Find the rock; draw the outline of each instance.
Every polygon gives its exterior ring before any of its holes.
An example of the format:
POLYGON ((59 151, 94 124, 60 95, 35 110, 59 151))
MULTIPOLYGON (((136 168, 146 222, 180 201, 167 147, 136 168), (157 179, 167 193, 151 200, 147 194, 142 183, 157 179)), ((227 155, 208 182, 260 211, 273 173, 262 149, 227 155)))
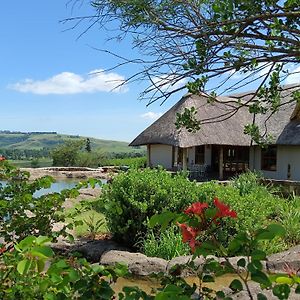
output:
POLYGON ((125 251, 118 251, 112 250, 103 254, 100 260, 100 265, 114 265, 117 263, 122 263, 127 265, 130 273, 137 276, 146 276, 155 273, 166 272, 167 268, 167 261, 163 259, 159 258, 152 257, 148 257, 143 254, 139 253, 132 253, 125 251))
POLYGON ((122 246, 111 240, 97 240, 95 241, 87 242, 87 243, 78 247, 75 247, 71 250, 78 252, 80 252, 88 261, 93 262, 98 262, 105 252, 112 250, 128 250, 128 249, 122 246))
POLYGON ((85 179, 90 178, 105 179, 109 179, 112 175, 116 173, 114 169, 110 170, 115 172, 106 172, 101 168, 94 169, 90 168, 68 167, 49 167, 47 168, 21 168, 22 171, 26 171, 30 173, 30 179, 32 180, 48 175, 53 177, 56 179, 72 178, 76 179, 85 179))
POLYGON ((174 258, 168 262, 167 267, 167 273, 170 274, 183 277, 194 276, 199 272, 201 268, 199 267, 204 264, 204 259, 203 257, 195 259, 193 262, 194 267, 191 266, 190 268, 186 266, 188 264, 192 262, 192 255, 188 256, 182 256, 174 258))
MULTIPOLYGON (((278 297, 274 296, 272 290, 268 289, 261 289, 259 284, 258 283, 250 282, 249 284, 249 288, 253 297, 253 299, 257 299, 257 295, 260 293, 264 294, 267 298, 269 300, 278 300, 278 297)), ((247 292, 245 286, 243 291, 233 294, 231 290, 227 288, 223 290, 226 295, 230 297, 234 300, 243 300, 250 299, 248 292, 247 292)), ((295 300, 299 299, 299 295, 294 294, 296 293, 292 289, 291 292, 288 298, 290 300, 295 300)))
POLYGON ((268 271, 274 273, 283 272, 287 272, 288 269, 296 270, 300 270, 300 245, 298 245, 286 251, 271 255, 268 257, 268 261, 266 263, 266 267, 268 271))

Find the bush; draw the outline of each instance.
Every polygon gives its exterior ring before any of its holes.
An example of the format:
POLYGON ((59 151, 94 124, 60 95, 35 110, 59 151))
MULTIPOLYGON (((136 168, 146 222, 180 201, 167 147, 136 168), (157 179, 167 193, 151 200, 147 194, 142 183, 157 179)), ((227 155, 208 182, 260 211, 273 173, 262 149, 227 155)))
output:
POLYGON ((105 160, 104 160, 103 164, 109 166, 126 166, 134 168, 143 168, 146 166, 147 162, 147 158, 145 157, 128 157, 126 158, 113 158, 105 160))
POLYGON ((248 171, 248 172, 242 174, 235 178, 234 177, 233 183, 232 183, 234 187, 238 189, 241 196, 246 195, 252 192, 259 187, 261 187, 263 186, 259 184, 259 179, 262 177, 257 173, 248 171))
POLYGON ((229 220, 223 226, 222 231, 223 237, 218 237, 226 245, 235 236, 237 232, 244 231, 253 231, 274 222, 280 223, 286 230, 285 236, 279 240, 275 240, 268 242, 262 244, 262 248, 269 254, 284 250, 289 247, 300 243, 300 224, 297 209, 300 205, 299 198, 293 201, 284 199, 272 194, 270 190, 265 186, 255 183, 255 175, 250 173, 243 174, 230 185, 226 186, 222 186, 213 182, 206 183, 199 186, 200 190, 207 199, 212 199, 216 197, 220 198, 237 212, 238 218, 236 222, 229 220))
POLYGON ((99 152, 79 152, 74 163, 74 166, 81 167, 87 167, 94 168, 98 167, 103 164, 104 158, 105 160, 105 156, 103 153, 99 152))
POLYGON ((199 199, 199 190, 196 183, 188 181, 186 177, 179 175, 173 176, 162 169, 154 170, 149 169, 141 170, 132 169, 126 173, 122 173, 115 177, 111 184, 104 186, 100 199, 97 203, 97 207, 106 217, 108 227, 110 231, 117 240, 123 242, 127 245, 134 246, 141 237, 145 237, 147 230, 147 221, 152 215, 160 213, 166 210, 178 212, 185 208, 188 204, 199 199))
POLYGON ((65 190, 60 193, 53 193, 36 197, 35 192, 41 189, 49 188, 54 181, 54 179, 48 176, 37 179, 33 181, 29 181, 29 173, 21 171, 7 164, 0 163, 0 180, 4 180, 6 184, 0 186, 0 238, 6 242, 18 241, 29 235, 46 235, 56 237, 59 235, 67 235, 66 229, 73 225, 65 225, 60 231, 52 232, 55 223, 61 222, 65 222, 65 218, 63 214, 64 210, 63 204, 66 198, 74 197, 78 195, 77 189, 65 190))

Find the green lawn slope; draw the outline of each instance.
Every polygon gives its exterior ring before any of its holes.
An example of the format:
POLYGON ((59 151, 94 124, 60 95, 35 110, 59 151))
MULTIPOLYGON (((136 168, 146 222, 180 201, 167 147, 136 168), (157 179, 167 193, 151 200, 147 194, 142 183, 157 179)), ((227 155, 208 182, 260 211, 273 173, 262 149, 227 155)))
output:
MULTIPOLYGON (((52 149, 68 140, 76 141, 80 140, 84 140, 87 138, 80 136, 68 135, 53 133, 12 133, 14 132, 9 133, 0 131, 0 149, 17 149, 21 150, 32 149, 38 150, 40 149, 47 148, 52 149)), ((116 153, 133 152, 141 152, 145 151, 143 147, 139 148, 135 148, 129 147, 127 142, 115 141, 90 138, 92 150, 98 150, 102 152, 116 153)))

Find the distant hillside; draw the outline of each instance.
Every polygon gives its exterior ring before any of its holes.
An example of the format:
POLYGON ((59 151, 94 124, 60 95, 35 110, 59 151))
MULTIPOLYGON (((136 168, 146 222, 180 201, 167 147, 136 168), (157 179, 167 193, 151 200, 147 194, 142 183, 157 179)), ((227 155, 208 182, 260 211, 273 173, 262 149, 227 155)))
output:
MULTIPOLYGON (((38 150, 45 148, 49 149, 54 148, 68 140, 76 141, 79 140, 85 140, 86 137, 59 134, 55 132, 20 132, 0 131, 0 149, 38 150)), ((128 146, 128 143, 124 142, 90 138, 92 150, 100 150, 103 152, 113 152, 117 153, 132 152, 141 152, 145 150, 142 148, 133 148, 128 146)))

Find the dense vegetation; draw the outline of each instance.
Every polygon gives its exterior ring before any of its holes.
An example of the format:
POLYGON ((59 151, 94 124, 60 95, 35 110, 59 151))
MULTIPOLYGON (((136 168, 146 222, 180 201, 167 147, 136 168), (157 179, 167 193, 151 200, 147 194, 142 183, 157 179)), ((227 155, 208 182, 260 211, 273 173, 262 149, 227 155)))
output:
POLYGON ((68 141, 61 145, 57 147, 51 152, 51 156, 53 160, 53 166, 61 166, 70 167, 74 166, 83 167, 98 167, 106 165, 111 165, 122 166, 126 165, 132 167, 140 167, 145 165, 145 159, 142 155, 142 153, 123 153, 118 155, 113 153, 105 153, 97 151, 92 151, 90 147, 89 139, 85 140, 87 141, 82 140, 78 141, 68 141), (114 154, 115 155, 122 158, 114 158, 114 154), (88 147, 89 151, 86 151, 88 147), (130 157, 126 157, 127 154, 130 157))
POLYGON ((130 157, 119 158, 115 158, 105 159, 103 163, 103 165, 108 166, 126 166, 134 168, 142 168, 146 167, 147 163, 147 159, 146 156, 142 156, 132 157, 128 156, 130 157))
POLYGON ((133 246, 137 244, 140 239, 144 237, 147 232, 147 222, 150 217, 155 214, 160 213, 166 210, 179 211, 185 208, 189 202, 198 200, 199 194, 196 183, 189 182, 186 178, 180 175, 172 176, 162 169, 155 170, 147 169, 141 171, 133 169, 125 173, 119 175, 113 179, 112 184, 104 186, 100 200, 98 202, 98 209, 105 214, 109 230, 118 241, 122 241, 128 245, 133 246))
POLYGON ((188 181, 184 175, 177 175, 173 177, 164 170, 154 170, 146 169, 142 171, 132 170, 116 177, 111 184, 104 187, 103 193, 97 205, 97 209, 105 214, 110 232, 119 240, 136 247, 150 255, 168 258, 175 255, 188 253, 187 248, 182 245, 178 228, 172 228, 165 231, 161 234, 148 226, 148 220, 152 215, 166 211, 179 212, 195 201, 211 203, 214 198, 218 197, 231 206, 237 213, 239 217, 237 221, 233 220, 228 220, 220 225, 220 230, 216 231, 219 240, 226 247, 239 231, 254 230, 274 222, 281 224, 286 230, 286 235, 282 238, 269 242, 265 242, 260 245, 268 254, 280 251, 300 243, 300 199, 296 197, 289 199, 281 198, 274 193, 271 188, 260 184, 258 176, 252 173, 244 174, 234 180, 231 185, 223 186, 214 182, 203 183, 199 185, 194 182, 188 181))
MULTIPOLYGON (((230 284, 230 289, 234 292, 241 291, 244 284, 251 295, 248 284, 250 279, 272 290, 274 295, 281 299, 287 299, 292 287, 296 293, 300 292, 299 277, 282 274, 268 277, 261 269, 261 261, 266 259, 266 253, 261 250, 263 245, 274 245, 283 240, 287 244, 299 243, 299 222, 294 224, 294 229, 289 228, 281 219, 293 224, 296 220, 289 218, 287 212, 291 211, 291 205, 299 204, 299 199, 284 200, 274 196, 265 187, 258 185, 256 175, 246 174, 234 181, 232 185, 225 187, 212 183, 200 185, 188 181, 184 175, 177 175, 173 178, 165 171, 147 169, 140 171, 134 169, 116 177, 111 185, 106 186, 97 206, 104 210, 111 232, 130 243, 128 236, 138 241, 141 233, 145 234, 148 241, 152 238, 152 244, 143 244, 144 249, 149 252, 162 254, 168 258, 192 250, 195 256, 213 254, 223 255, 242 254, 249 258, 238 260, 238 266, 246 266, 246 273, 241 275, 230 284), (248 211, 257 209, 262 216, 267 216, 276 205, 279 209, 275 219, 277 225, 269 225, 270 220, 265 220, 266 230, 259 229, 260 218, 244 221, 248 211), (232 201, 231 207, 211 197, 223 194, 227 203, 232 201), (174 225, 167 230, 154 227, 158 223, 165 228, 172 219, 174 225), (259 204, 254 194, 258 197, 267 197, 267 204, 259 204), (182 239, 178 232, 178 221, 182 230, 182 239), (222 239, 222 230, 230 239, 222 239), (162 236, 158 245, 157 236, 162 236), (148 227, 149 217, 152 227, 148 227), (153 213, 162 213, 153 217, 153 213), (249 226, 245 232, 241 229, 249 226)), ((29 182, 27 172, 21 172, 2 161, 0 168, 0 179, 6 180, 6 185, 0 185, 0 236, 4 242, 0 247, 0 299, 45 299, 49 300, 72 299, 116 299, 112 284, 119 277, 127 274, 125 266, 107 267, 91 265, 84 259, 71 256, 67 258, 55 255, 48 243, 62 234, 73 238, 66 230, 84 222, 75 219, 74 224, 66 224, 58 231, 53 231, 55 222, 66 221, 62 205, 67 197, 74 197, 78 195, 77 188, 39 197, 35 197, 35 192, 42 188, 49 187, 53 180, 48 177, 29 182)), ((190 299, 195 292, 199 294, 198 300, 205 295, 213 296, 217 293, 224 299, 224 292, 202 287, 191 286, 182 279, 175 276, 167 277, 161 275, 161 289, 157 290, 155 295, 149 295, 136 287, 132 288, 126 287, 118 294, 119 299, 135 300, 142 299, 190 299)), ((207 257, 202 271, 198 274, 200 280, 204 282, 213 281, 215 275, 237 272, 228 261, 225 265, 207 257)), ((93 235, 95 227, 104 225, 103 221, 92 224, 87 223, 93 235)), ((89 184, 93 186, 97 181, 90 179, 89 184)), ((260 295, 259 299, 267 299, 260 295)), ((254 214, 249 215, 254 219, 254 214)))

